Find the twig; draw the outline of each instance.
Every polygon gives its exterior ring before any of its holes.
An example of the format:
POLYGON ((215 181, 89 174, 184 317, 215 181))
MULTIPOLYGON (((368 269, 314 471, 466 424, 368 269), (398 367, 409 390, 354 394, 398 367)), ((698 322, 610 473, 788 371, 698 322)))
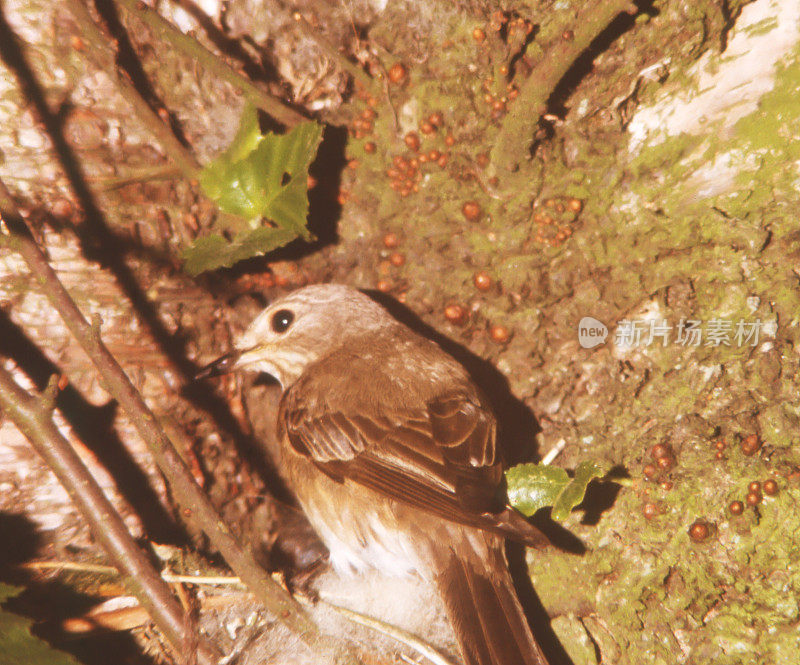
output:
POLYGON ((87 41, 89 46, 87 50, 114 82, 120 93, 133 108, 137 117, 156 139, 168 157, 187 178, 195 178, 199 169, 199 163, 193 155, 176 137, 167 125, 161 120, 127 77, 118 68, 115 55, 108 45, 108 40, 95 22, 82 0, 66 0, 66 4, 80 29, 81 37, 87 41))
MULTIPOLYGON (((54 570, 58 571, 65 570, 79 572, 112 575, 118 572, 116 568, 104 565, 69 561, 34 561, 21 564, 21 568, 33 570, 54 570)), ((160 576, 162 580, 169 583, 220 586, 244 586, 239 577, 227 575, 215 575, 217 576, 176 574, 163 571, 160 576)))
POLYGON ((352 622, 370 628, 388 636, 410 647, 425 657, 435 665, 454 665, 451 661, 444 657, 430 645, 407 631, 382 621, 366 615, 335 604, 325 599, 320 599, 320 603, 340 614, 352 622))
POLYGON ((161 180, 172 180, 182 172, 173 165, 167 164, 137 169, 133 172, 129 171, 121 175, 109 177, 105 177, 101 176, 88 178, 89 182, 96 185, 102 191, 109 191, 133 184, 147 182, 151 182, 161 180))
POLYGON ((554 445, 542 459, 540 463, 543 465, 550 465, 566 447, 566 443, 565 439, 561 438, 554 445))
POLYGON ((128 586, 179 656, 184 653, 185 645, 194 639, 197 645, 198 662, 211 665, 218 661, 221 655, 214 645, 198 635, 190 636, 188 632, 191 622, 145 554, 136 545, 126 528, 122 519, 106 497, 73 448, 53 423, 51 406, 49 400, 32 396, 18 385, 8 371, 0 365, 0 407, 26 437, 56 475, 87 522, 109 557, 116 565, 128 586))
POLYGON ((191 520, 204 531, 226 561, 271 613, 275 615, 291 630, 305 640, 322 640, 318 630, 297 602, 260 567, 251 553, 240 546, 230 529, 222 520, 206 496, 195 482, 185 462, 162 430, 156 418, 130 380, 75 304, 38 246, 33 240, 6 187, 0 179, 0 213, 10 233, 0 233, 0 245, 4 244, 22 256, 33 276, 72 334, 96 366, 104 389, 116 399, 125 411, 139 434, 147 444, 160 470, 168 480, 174 496, 185 518, 191 520))
POLYGON ((585 51, 596 37, 605 30, 615 17, 622 12, 635 13, 636 9, 630 0, 597 0, 580 11, 575 20, 574 36, 569 40, 562 40, 541 58, 540 62, 532 71, 520 90, 520 94, 503 122, 490 156, 492 167, 496 170, 499 166, 513 171, 526 158, 534 133, 552 92, 581 53, 585 51))
POLYGON ((129 12, 144 22, 160 37, 187 55, 195 59, 203 66, 242 91, 248 100, 287 127, 293 127, 305 119, 302 115, 283 102, 257 87, 248 79, 231 68, 218 56, 206 48, 191 36, 186 35, 152 9, 137 0, 115 0, 129 12))

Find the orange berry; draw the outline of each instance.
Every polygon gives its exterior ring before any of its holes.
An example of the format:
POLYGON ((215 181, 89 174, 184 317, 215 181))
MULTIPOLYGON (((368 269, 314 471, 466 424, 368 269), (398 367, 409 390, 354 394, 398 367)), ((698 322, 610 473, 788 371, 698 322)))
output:
POLYGON ((755 506, 762 502, 762 496, 760 492, 751 492, 753 491, 747 493, 746 499, 746 503, 751 506, 755 506))
POLYGON ((404 141, 407 146, 410 150, 415 151, 419 150, 420 144, 420 140, 419 135, 415 132, 409 132, 404 136, 404 141))
POLYGON ((484 41, 486 37, 484 30, 479 27, 473 29, 472 35, 474 40, 479 43, 484 41))
POLYGON ((645 503, 642 508, 642 512, 644 517, 649 520, 652 519, 658 515, 658 509, 655 503, 645 503))
POLYGON ((428 122, 437 127, 442 125, 444 121, 443 114, 439 111, 431 113, 428 119, 428 122))
POLYGON ((567 203, 567 207, 571 212, 576 213, 580 212, 582 210, 583 204, 581 200, 574 198, 570 198, 567 203))
POLYGON ((400 266, 404 265, 406 260, 405 255, 399 252, 395 252, 390 255, 389 260, 392 265, 396 267, 400 267, 400 266))
POLYGON ((487 272, 483 271, 479 271, 474 274, 473 279, 473 283, 476 288, 481 291, 486 291, 490 289, 493 282, 491 276, 487 272))
POLYGON ((674 457, 670 456, 661 457, 656 460, 656 463, 659 468, 663 470, 667 470, 671 469, 674 465, 675 461, 674 457))
POLYGON ((728 509, 731 514, 736 515, 742 515, 744 508, 743 502, 736 500, 730 503, 728 509))
POLYGON ((778 487, 777 482, 773 479, 769 479, 763 482, 763 489, 764 493, 770 496, 774 496, 778 491, 778 487))
POLYGON ((438 160, 441 156, 441 154, 438 150, 434 149, 428 153, 428 157, 431 162, 438 161, 438 160))
POLYGON ((420 124, 420 131, 424 134, 428 135, 433 134, 436 130, 436 126, 426 120, 420 124))
POLYGON ((376 289, 381 292, 385 293, 391 290, 391 285, 389 281, 381 279, 383 280, 379 280, 376 284, 376 289))
POLYGON ((477 202, 473 201, 468 201, 463 204, 462 209, 462 213, 467 220, 468 221, 473 222, 478 220, 481 214, 481 207, 477 202))
POLYGON ((468 318, 468 314, 466 310, 463 306, 456 304, 450 304, 445 307, 444 312, 445 318, 452 323, 459 326, 464 325, 468 318))
POLYGON ((388 78, 391 83, 397 85, 403 84, 407 80, 408 72, 404 64, 398 62, 393 64, 388 71, 388 78))
POLYGON ((376 152, 376 145, 375 143, 370 141, 364 144, 364 151, 369 154, 372 154, 376 152))
POLYGON ((505 326, 499 325, 492 325, 489 330, 489 335, 492 340, 497 343, 502 344, 507 343, 510 337, 510 331, 505 326))
POLYGON ((452 147, 455 143, 455 138, 452 134, 448 134, 444 139, 445 143, 448 147, 452 147))
POLYGON ((651 451, 650 451, 653 458, 657 459, 669 456, 672 454, 671 448, 666 444, 659 443, 652 446, 651 451))
POLYGON ((397 235, 393 232, 387 232, 383 238, 383 243, 385 247, 390 249, 395 248, 399 245, 399 239, 397 235))
POLYGON ((696 520, 689 528, 688 532, 691 539, 695 542, 703 542, 708 538, 711 532, 709 524, 702 520, 696 520))
POLYGON ((761 447, 761 442, 756 434, 750 434, 741 441, 740 448, 742 453, 748 456, 754 455, 761 447))

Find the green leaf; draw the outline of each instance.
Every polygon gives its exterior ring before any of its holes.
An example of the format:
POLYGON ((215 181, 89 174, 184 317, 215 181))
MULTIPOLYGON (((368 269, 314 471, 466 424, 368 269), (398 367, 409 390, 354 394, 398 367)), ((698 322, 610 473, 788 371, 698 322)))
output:
POLYGON ((569 514, 584 498, 588 484, 595 478, 605 476, 609 469, 608 465, 592 462, 582 462, 577 468, 572 479, 565 469, 541 464, 524 464, 516 466, 506 471, 507 488, 509 500, 512 506, 527 516, 531 516, 541 508, 552 507, 551 517, 562 522, 569 514))
POLYGON ((310 239, 311 235, 306 226, 308 211, 307 182, 308 170, 322 138, 322 126, 314 122, 301 123, 285 134, 261 133, 256 108, 248 105, 243 112, 237 133, 229 148, 206 166, 199 175, 199 182, 206 195, 214 201, 227 216, 220 224, 224 223, 226 230, 233 232, 234 240, 229 244, 220 234, 199 239, 184 252, 188 271, 192 274, 223 266, 275 249, 297 237, 310 239), (264 219, 269 220, 275 227, 261 226, 264 219))
POLYGON ((527 516, 531 516, 541 508, 552 506, 565 485, 569 482, 568 474, 564 469, 548 465, 522 464, 511 468, 506 471, 507 489, 509 500, 512 506, 527 516))
POLYGON ((204 271, 224 267, 229 267, 242 260, 266 253, 283 246, 294 240, 297 236, 293 231, 285 229, 266 227, 261 227, 250 231, 246 231, 237 235, 231 242, 219 235, 213 235, 198 239, 192 246, 184 251, 183 256, 185 261, 184 268, 190 275, 194 276, 204 271))
POLYGON ((564 488, 554 503, 551 515, 556 521, 562 521, 567 518, 572 509, 583 501, 588 485, 593 479, 605 476, 609 469, 607 465, 590 462, 583 462, 576 468, 574 476, 564 488))
MULTIPOLYGON (((22 663, 26 665, 79 665, 78 661, 68 654, 50 647, 47 643, 31 634, 30 630, 33 620, 15 614, 0 607, 0 665, 18 665, 22 663)), ((23 589, 0 583, 0 605, 8 599, 17 595, 23 589)))

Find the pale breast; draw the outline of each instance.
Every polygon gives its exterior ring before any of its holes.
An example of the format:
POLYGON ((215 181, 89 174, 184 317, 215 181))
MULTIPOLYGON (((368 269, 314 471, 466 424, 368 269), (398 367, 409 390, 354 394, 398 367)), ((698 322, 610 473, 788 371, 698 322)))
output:
POLYGON ((401 515, 409 511, 406 507, 373 491, 348 481, 336 482, 305 459, 288 450, 286 471, 299 503, 317 533, 330 551, 330 562, 337 571, 344 574, 358 572, 373 567, 388 575, 405 576, 418 572, 424 575, 424 567, 419 555, 419 547, 407 524, 405 528, 398 528, 398 519, 404 522, 401 515))

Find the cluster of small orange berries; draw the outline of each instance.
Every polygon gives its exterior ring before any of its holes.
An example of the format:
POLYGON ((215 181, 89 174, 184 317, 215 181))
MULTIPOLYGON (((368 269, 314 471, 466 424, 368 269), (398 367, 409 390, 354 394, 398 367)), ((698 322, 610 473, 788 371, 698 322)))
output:
MULTIPOLYGON (((484 92, 482 98, 484 102, 491 110, 491 116, 493 120, 499 120, 508 110, 510 103, 518 97, 519 91, 516 85, 511 82, 506 83, 505 87, 505 91, 497 92, 497 87, 495 84, 495 79, 491 76, 487 76, 482 83, 482 87, 484 92)), ((499 67, 498 72, 504 77, 508 75, 508 66, 504 64, 499 67)))
MULTIPOLYGON (((534 29, 534 24, 530 21, 521 17, 511 15, 510 13, 497 10, 491 16, 488 26, 489 30, 495 33, 507 43, 511 44, 524 42, 532 33, 534 29)), ((480 27, 475 27, 472 32, 473 39, 478 43, 484 43, 487 36, 485 30, 480 27)))
MULTIPOLYGON (((379 278, 376 283, 376 289, 384 293, 392 291, 397 286, 388 278, 395 270, 406 264, 406 256, 398 250, 401 241, 395 232, 387 232, 383 237, 382 242, 384 249, 382 253, 383 259, 379 264, 379 278)), ((463 328, 470 320, 470 312, 464 305, 454 302, 450 302, 443 309, 444 318, 453 325, 463 328)), ((476 290, 483 292, 488 292, 494 287, 495 282, 486 270, 477 270, 473 276, 473 284, 476 290)), ((511 339, 511 332, 507 327, 499 324, 490 324, 487 329, 490 339, 498 344, 505 344, 511 339)), ((406 292, 402 290, 396 297, 401 302, 405 302, 406 292)))
MULTIPOLYGON (((762 443, 757 434, 749 434, 741 439, 739 446, 742 453, 746 456, 751 456, 757 453, 761 449, 762 443)), ((721 460, 725 459, 725 451, 728 446, 727 439, 721 438, 714 442, 714 447, 716 451, 715 456, 716 460, 721 460)))
POLYGON ((369 136, 374 131, 374 123, 377 116, 376 108, 378 103, 376 98, 362 89, 358 89, 356 93, 356 97, 366 102, 366 106, 359 115, 350 124, 348 128, 350 135, 359 140, 369 136))
MULTIPOLYGON (((751 481, 748 485, 748 490, 745 499, 746 506, 754 507, 760 504, 763 499, 763 494, 770 496, 775 496, 778 492, 778 485, 776 479, 770 478, 763 482, 757 481, 751 481)), ((744 510, 744 503, 739 500, 734 500, 729 504, 728 509, 731 514, 735 516, 741 515, 744 510)))
MULTIPOLYGON (((470 320, 470 314, 467 308, 460 304, 456 303, 449 303, 444 310, 444 317, 452 324, 461 327, 465 326, 470 320)), ((489 324, 487 331, 489 336, 492 341, 498 344, 505 344, 511 339, 511 332, 506 326, 499 324, 489 324)), ((491 276, 485 271, 481 270, 474 273, 472 281, 474 286, 478 291, 487 292, 492 289, 495 283, 491 276)))
MULTIPOLYGON (((772 497, 778 493, 778 484, 774 479, 770 478, 763 482, 757 481, 753 481, 748 484, 748 492, 744 503, 739 500, 731 501, 728 507, 728 512, 733 516, 738 516, 743 514, 745 509, 745 503, 749 506, 754 507, 760 504, 763 499, 762 493, 772 497)), ((695 542, 703 542, 712 534, 715 525, 703 519, 697 519, 690 526, 688 530, 689 537, 695 542)))
MULTIPOLYGON (((653 446, 650 451, 653 462, 646 464, 643 468, 643 473, 648 480, 654 480, 662 474, 672 469, 676 464, 676 457, 672 448, 669 444, 660 443, 653 446)), ((661 485, 663 489, 671 489, 672 485, 671 482, 662 480, 661 485)))
POLYGON ((513 16, 507 12, 496 10, 491 16, 489 25, 492 30, 498 33, 505 31, 506 40, 511 41, 515 39, 519 36, 524 39, 528 37, 532 34, 534 27, 533 22, 518 16, 513 16))
POLYGON ((449 153, 445 150, 455 144, 455 139, 451 133, 447 133, 441 142, 434 142, 444 125, 444 118, 441 112, 437 111, 432 113, 419 124, 419 131, 410 131, 404 137, 404 142, 409 151, 404 154, 395 155, 392 159, 392 166, 386 170, 386 174, 390 179, 390 187, 404 197, 414 192, 418 192, 423 170, 426 165, 445 168, 449 160, 449 153), (444 143, 439 145, 435 143, 444 143))
MULTIPOLYGON (((672 489, 673 485, 672 481, 662 475, 676 466, 676 457, 672 448, 669 444, 660 443, 654 445, 650 450, 650 454, 653 461, 647 464, 643 467, 643 474, 649 480, 654 480, 659 479, 659 486, 664 490, 668 490, 672 489)), ((645 502, 642 507, 642 513, 645 518, 649 520, 657 516, 660 512, 658 505, 653 502, 645 502)))
MULTIPOLYGON (((508 56, 513 56, 523 45, 534 30, 534 25, 529 21, 520 17, 514 17, 505 12, 497 11, 492 14, 488 27, 490 31, 497 34, 497 38, 493 40, 487 40, 487 32, 481 27, 475 27, 472 32, 472 37, 477 44, 486 47, 491 42, 497 43, 501 41, 505 42, 508 56)), ((494 76, 488 76, 482 82, 483 100, 491 110, 492 118, 496 120, 502 117, 506 113, 511 102, 519 96, 519 90, 515 84, 507 80, 509 75, 509 68, 507 64, 501 64, 496 71, 496 75, 500 80, 496 80, 494 76)))
POLYGON ((554 247, 561 246, 573 233, 570 223, 573 223, 583 208, 583 202, 575 197, 546 198, 541 205, 537 201, 534 207, 533 220, 536 226, 535 233, 533 239, 538 243, 554 247))
POLYGON ((262 272, 246 273, 238 277, 234 283, 234 290, 239 293, 245 293, 264 290, 276 287, 282 288, 303 286, 307 284, 309 280, 307 274, 301 270, 300 266, 294 261, 275 262, 268 265, 262 272))
MULTIPOLYGON (((396 269, 402 267, 406 262, 406 256, 398 249, 400 245, 400 239, 396 233, 392 232, 387 232, 383 238, 383 242, 384 250, 382 254, 385 258, 379 265, 379 273, 380 277, 376 283, 376 289, 381 292, 386 293, 390 292, 393 288, 393 283, 387 277, 396 269)), ((406 296, 405 292, 402 292, 396 296, 400 302, 405 302, 406 296)))

